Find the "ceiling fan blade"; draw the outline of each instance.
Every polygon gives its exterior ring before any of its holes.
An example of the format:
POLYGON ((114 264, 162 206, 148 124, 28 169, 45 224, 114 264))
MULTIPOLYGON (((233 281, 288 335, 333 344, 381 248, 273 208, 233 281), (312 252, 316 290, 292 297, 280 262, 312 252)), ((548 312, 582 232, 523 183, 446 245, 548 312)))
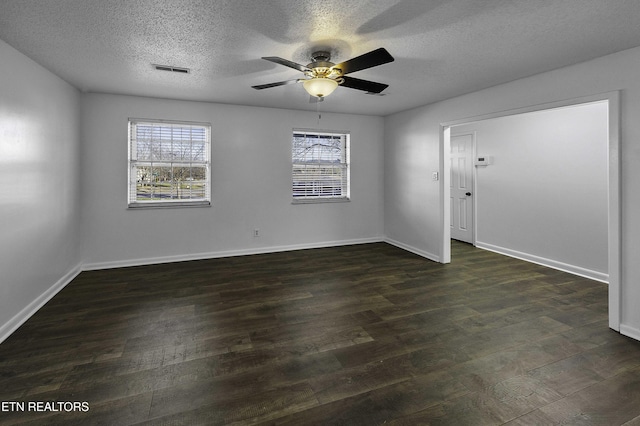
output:
POLYGON ((341 63, 333 66, 332 68, 337 68, 342 69, 343 75, 351 73, 373 67, 394 61, 394 58, 389 54, 387 50, 383 48, 380 48, 364 54, 341 63))
POLYGON ((260 90, 268 88, 286 85, 298 83, 304 79, 293 79, 295 80, 290 80, 271 83, 259 85, 251 86, 251 87, 255 89, 260 90))
POLYGON ((295 69, 302 72, 309 71, 311 70, 306 66, 278 57, 262 57, 262 59, 266 60, 282 65, 295 69))
POLYGON ((358 90, 360 90, 372 93, 380 93, 389 86, 389 85, 355 78, 346 76, 342 78, 345 79, 341 85, 342 86, 358 90))

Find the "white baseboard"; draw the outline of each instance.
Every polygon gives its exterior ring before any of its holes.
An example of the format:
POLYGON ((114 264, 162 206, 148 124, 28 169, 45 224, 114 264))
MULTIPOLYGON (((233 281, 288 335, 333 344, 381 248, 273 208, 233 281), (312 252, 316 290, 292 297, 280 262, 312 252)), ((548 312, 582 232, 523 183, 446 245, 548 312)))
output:
POLYGON ((395 246, 423 257, 436 262, 440 262, 440 256, 424 251, 392 239, 386 238, 382 241, 395 246))
POLYGON ((84 264, 82 269, 86 271, 107 269, 123 267, 139 266, 168 263, 186 261, 210 259, 239 256, 272 253, 299 250, 341 246, 383 242, 385 241, 383 237, 373 237, 369 238, 348 240, 332 241, 316 243, 289 245, 285 246, 275 246, 247 249, 200 253, 185 255, 145 258, 107 262, 88 263, 84 264))
POLYGON ((491 251, 508 256, 534 263, 554 269, 580 276, 608 284, 609 278, 608 274, 603 273, 549 259, 501 247, 486 243, 476 242, 476 247, 491 251))
POLYGON ((0 344, 5 340, 16 330, 42 307, 77 276, 82 270, 82 265, 77 265, 54 284, 19 312, 6 323, 0 326, 0 344))
POLYGON ((626 336, 640 341, 640 329, 635 328, 622 324, 620 324, 620 328, 619 332, 624 335, 626 336))

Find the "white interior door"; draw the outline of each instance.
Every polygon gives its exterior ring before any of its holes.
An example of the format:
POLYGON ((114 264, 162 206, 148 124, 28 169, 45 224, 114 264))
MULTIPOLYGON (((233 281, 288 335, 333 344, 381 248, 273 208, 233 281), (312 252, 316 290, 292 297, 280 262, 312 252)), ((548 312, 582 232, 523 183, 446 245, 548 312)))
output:
POLYGON ((473 220, 474 216, 473 207, 474 206, 473 199, 473 166, 473 152, 475 135, 471 134, 452 135, 450 139, 450 145, 451 149, 450 154, 450 188, 451 238, 469 243, 474 244, 473 220))

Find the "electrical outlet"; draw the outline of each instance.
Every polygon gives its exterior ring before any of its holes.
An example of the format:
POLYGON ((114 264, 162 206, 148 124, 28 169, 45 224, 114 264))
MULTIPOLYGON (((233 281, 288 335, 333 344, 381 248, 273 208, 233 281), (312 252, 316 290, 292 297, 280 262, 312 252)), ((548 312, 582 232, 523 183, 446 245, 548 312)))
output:
POLYGON ((432 180, 434 181, 438 181, 439 179, 439 173, 437 171, 433 171, 435 172, 432 172, 432 180))
POLYGON ((253 236, 255 237, 259 237, 260 235, 260 230, 257 228, 255 228, 253 232, 253 236))

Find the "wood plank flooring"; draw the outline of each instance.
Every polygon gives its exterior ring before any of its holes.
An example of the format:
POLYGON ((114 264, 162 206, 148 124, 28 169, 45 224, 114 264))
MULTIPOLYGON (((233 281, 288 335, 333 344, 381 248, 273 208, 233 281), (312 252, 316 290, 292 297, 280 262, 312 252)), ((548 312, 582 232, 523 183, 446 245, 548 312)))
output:
POLYGON ((210 425, 235 424, 319 425, 407 425, 430 424, 465 425, 640 425, 640 344, 607 328, 607 286, 593 281, 452 242, 453 263, 444 266, 383 243, 86 272, 81 274, 0 346, 0 424, 210 425), (67 411, 69 404, 29 409, 28 402, 87 402, 88 410, 67 411), (11 409, 24 402, 25 410, 11 409))

